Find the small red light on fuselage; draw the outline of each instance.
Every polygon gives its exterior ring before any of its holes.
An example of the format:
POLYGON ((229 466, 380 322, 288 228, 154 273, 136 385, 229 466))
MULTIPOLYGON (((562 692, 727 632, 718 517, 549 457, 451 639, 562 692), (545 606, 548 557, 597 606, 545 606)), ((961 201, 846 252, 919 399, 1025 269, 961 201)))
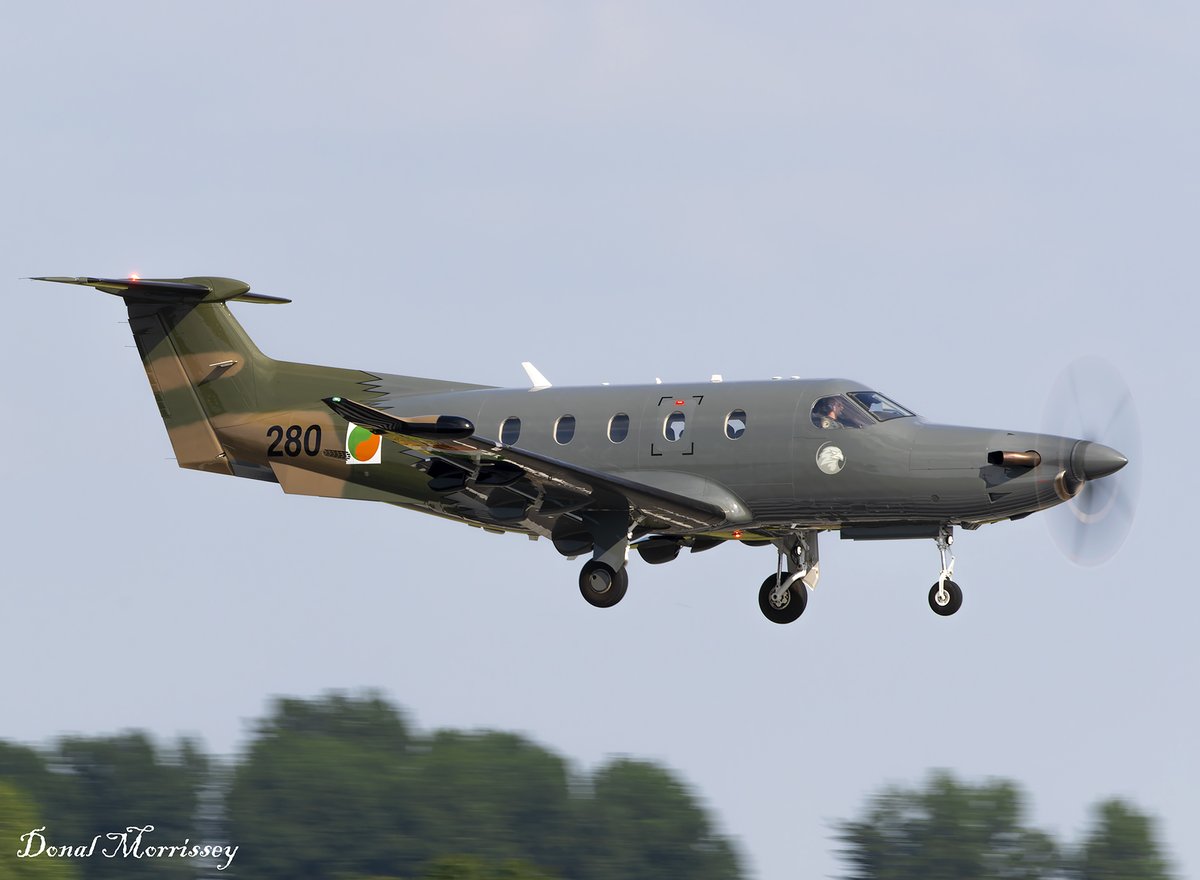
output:
POLYGON ((682 399, 676 399, 675 401, 675 405, 677 406, 681 406, 685 405, 685 401, 682 399))

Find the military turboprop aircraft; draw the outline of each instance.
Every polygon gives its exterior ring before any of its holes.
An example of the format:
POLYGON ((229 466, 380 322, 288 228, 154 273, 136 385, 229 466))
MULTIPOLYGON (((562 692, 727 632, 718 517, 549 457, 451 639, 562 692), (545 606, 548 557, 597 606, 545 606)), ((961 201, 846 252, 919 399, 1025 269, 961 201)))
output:
POLYGON ((291 300, 254 293, 245 282, 213 276, 172 279, 44 277, 35 280, 90 286, 125 300, 133 335, 180 467, 276 482, 285 493, 379 501, 497 531, 549 539, 564 556, 590 555, 579 576, 580 593, 595 607, 613 607, 626 594, 629 549, 655 565, 729 541, 775 547, 778 564, 757 591, 762 614, 777 624, 798 619, 819 576, 818 533, 831 530, 850 540, 925 538, 936 541, 942 568, 928 595, 931 610, 946 617, 961 608, 963 590, 953 581, 952 530, 1014 519, 1069 501, 1128 463, 1122 453, 1089 439, 929 424, 873 388, 845 379, 691 383, 555 388, 527 364, 533 387, 513 389, 286 362, 263 356, 234 318, 227 302, 285 303, 291 300))

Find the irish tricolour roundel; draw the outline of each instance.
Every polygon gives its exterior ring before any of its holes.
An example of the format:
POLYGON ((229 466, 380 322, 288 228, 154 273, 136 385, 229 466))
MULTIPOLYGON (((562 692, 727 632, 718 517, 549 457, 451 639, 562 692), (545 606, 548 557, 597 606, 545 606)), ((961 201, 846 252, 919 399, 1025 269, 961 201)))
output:
POLYGON ((346 438, 346 445, 347 461, 353 464, 376 464, 381 462, 382 437, 361 426, 352 423, 348 423, 346 438))

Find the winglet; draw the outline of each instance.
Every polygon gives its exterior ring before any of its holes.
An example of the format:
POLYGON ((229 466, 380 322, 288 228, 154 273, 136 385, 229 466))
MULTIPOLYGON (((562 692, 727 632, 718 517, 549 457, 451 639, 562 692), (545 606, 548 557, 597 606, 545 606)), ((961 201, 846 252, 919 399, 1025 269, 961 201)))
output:
POLYGON ((530 362, 522 362, 522 366, 527 374, 532 385, 531 390, 539 390, 552 387, 552 385, 540 371, 530 362))

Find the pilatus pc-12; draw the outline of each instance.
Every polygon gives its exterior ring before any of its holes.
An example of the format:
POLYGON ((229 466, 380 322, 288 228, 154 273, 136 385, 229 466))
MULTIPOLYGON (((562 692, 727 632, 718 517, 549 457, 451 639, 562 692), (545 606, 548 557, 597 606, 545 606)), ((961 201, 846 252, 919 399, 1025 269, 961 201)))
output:
MULTIPOLYGON (((279 483, 285 493, 383 502, 484 528, 548 539, 565 557, 590 556, 579 575, 580 592, 595 607, 612 607, 626 594, 629 549, 655 565, 730 541, 775 547, 779 559, 757 592, 765 617, 781 624, 798 619, 819 576, 818 534, 830 530, 847 539, 932 539, 940 550, 941 568, 928 596, 931 609, 943 617, 959 610, 963 594, 953 577, 952 533, 1087 499, 1093 485, 1127 465, 1124 455, 1091 439, 929 424, 874 388, 844 379, 689 383, 554 388, 529 366, 533 387, 513 389, 279 361, 263 355, 232 316, 228 302, 285 303, 290 300, 253 293, 245 282, 214 276, 170 279, 47 277, 36 280, 91 286, 125 300, 131 330, 180 467, 279 483)), ((1110 491, 1076 514, 1081 523, 1125 502, 1110 491)))

